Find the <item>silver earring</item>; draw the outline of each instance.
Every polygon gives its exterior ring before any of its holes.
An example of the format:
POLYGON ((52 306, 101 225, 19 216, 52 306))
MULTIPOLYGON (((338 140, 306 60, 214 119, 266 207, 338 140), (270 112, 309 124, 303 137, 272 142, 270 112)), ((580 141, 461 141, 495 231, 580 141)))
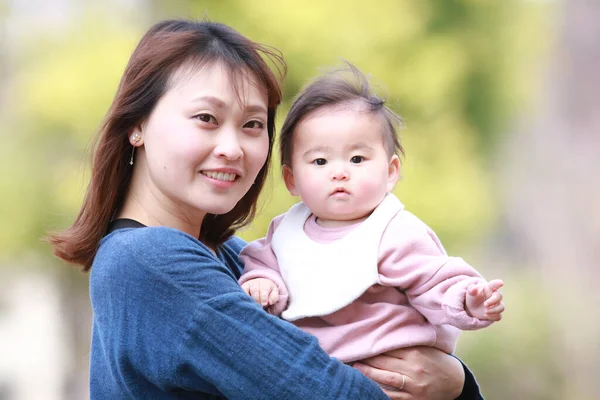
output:
MULTIPOLYGON (((141 140, 141 135, 140 137, 139 133, 135 133, 132 138, 132 139, 135 145, 136 144, 141 140)), ((134 154, 136 146, 134 145, 132 145, 132 151, 129 163, 131 165, 133 165, 134 154)))

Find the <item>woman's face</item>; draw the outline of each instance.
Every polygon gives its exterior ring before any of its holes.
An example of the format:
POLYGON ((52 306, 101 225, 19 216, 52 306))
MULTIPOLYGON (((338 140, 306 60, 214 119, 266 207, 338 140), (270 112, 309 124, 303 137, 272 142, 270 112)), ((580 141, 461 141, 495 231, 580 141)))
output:
POLYGON ((130 134, 140 133, 142 145, 136 152, 134 179, 137 184, 137 197, 144 203, 143 208, 161 222, 172 216, 181 220, 198 224, 206 214, 223 214, 229 212, 248 191, 267 158, 269 143, 267 128, 267 93, 264 86, 255 81, 251 74, 239 74, 242 78, 234 85, 226 68, 217 62, 195 71, 184 69, 177 73, 170 88, 159 101, 147 120, 130 134))

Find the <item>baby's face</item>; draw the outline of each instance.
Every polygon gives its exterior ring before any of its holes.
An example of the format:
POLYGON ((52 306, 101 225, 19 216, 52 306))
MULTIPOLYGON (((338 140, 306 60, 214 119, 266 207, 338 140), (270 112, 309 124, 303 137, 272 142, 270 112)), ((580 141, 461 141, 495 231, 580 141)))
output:
POLYGON ((386 193, 392 190, 397 180, 399 171, 399 161, 396 155, 390 157, 385 150, 381 122, 377 115, 365 111, 355 105, 322 108, 309 115, 298 124, 294 132, 294 140, 291 166, 284 169, 284 179, 291 194, 300 196, 302 200, 318 218, 320 223, 334 225, 335 221, 351 222, 368 216, 381 201, 386 193))

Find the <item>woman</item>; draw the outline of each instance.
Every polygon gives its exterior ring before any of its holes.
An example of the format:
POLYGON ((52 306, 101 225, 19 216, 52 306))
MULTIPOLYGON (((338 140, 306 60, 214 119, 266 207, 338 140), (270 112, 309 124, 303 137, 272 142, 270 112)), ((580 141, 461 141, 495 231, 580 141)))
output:
POLYGON ((462 398, 480 398, 473 377, 455 358, 434 349, 418 348, 377 356, 356 367, 373 381, 324 353, 316 339, 263 311, 236 283, 242 269, 238 255, 244 242, 232 236, 236 229, 251 222, 255 212, 257 198, 267 176, 274 135, 275 111, 281 100, 280 82, 261 56, 266 56, 283 71, 285 66, 279 53, 252 42, 227 26, 208 22, 164 21, 149 29, 132 55, 99 136, 93 162, 91 181, 78 217, 70 229, 50 237, 58 257, 91 271, 90 293, 94 314, 91 351, 90 390, 92 399, 152 398, 253 399, 386 399, 436 398, 451 399, 462 393, 462 398), (397 388, 383 392, 374 381, 397 388))

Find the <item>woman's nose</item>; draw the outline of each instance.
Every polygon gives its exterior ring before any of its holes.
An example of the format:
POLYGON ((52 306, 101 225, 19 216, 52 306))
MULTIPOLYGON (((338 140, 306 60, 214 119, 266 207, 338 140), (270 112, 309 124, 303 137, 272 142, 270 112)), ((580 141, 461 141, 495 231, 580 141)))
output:
POLYGON ((217 157, 221 157, 226 159, 230 161, 234 161, 239 159, 243 157, 243 152, 237 133, 230 131, 232 130, 226 131, 224 130, 217 135, 217 142, 215 147, 214 152, 217 157))

